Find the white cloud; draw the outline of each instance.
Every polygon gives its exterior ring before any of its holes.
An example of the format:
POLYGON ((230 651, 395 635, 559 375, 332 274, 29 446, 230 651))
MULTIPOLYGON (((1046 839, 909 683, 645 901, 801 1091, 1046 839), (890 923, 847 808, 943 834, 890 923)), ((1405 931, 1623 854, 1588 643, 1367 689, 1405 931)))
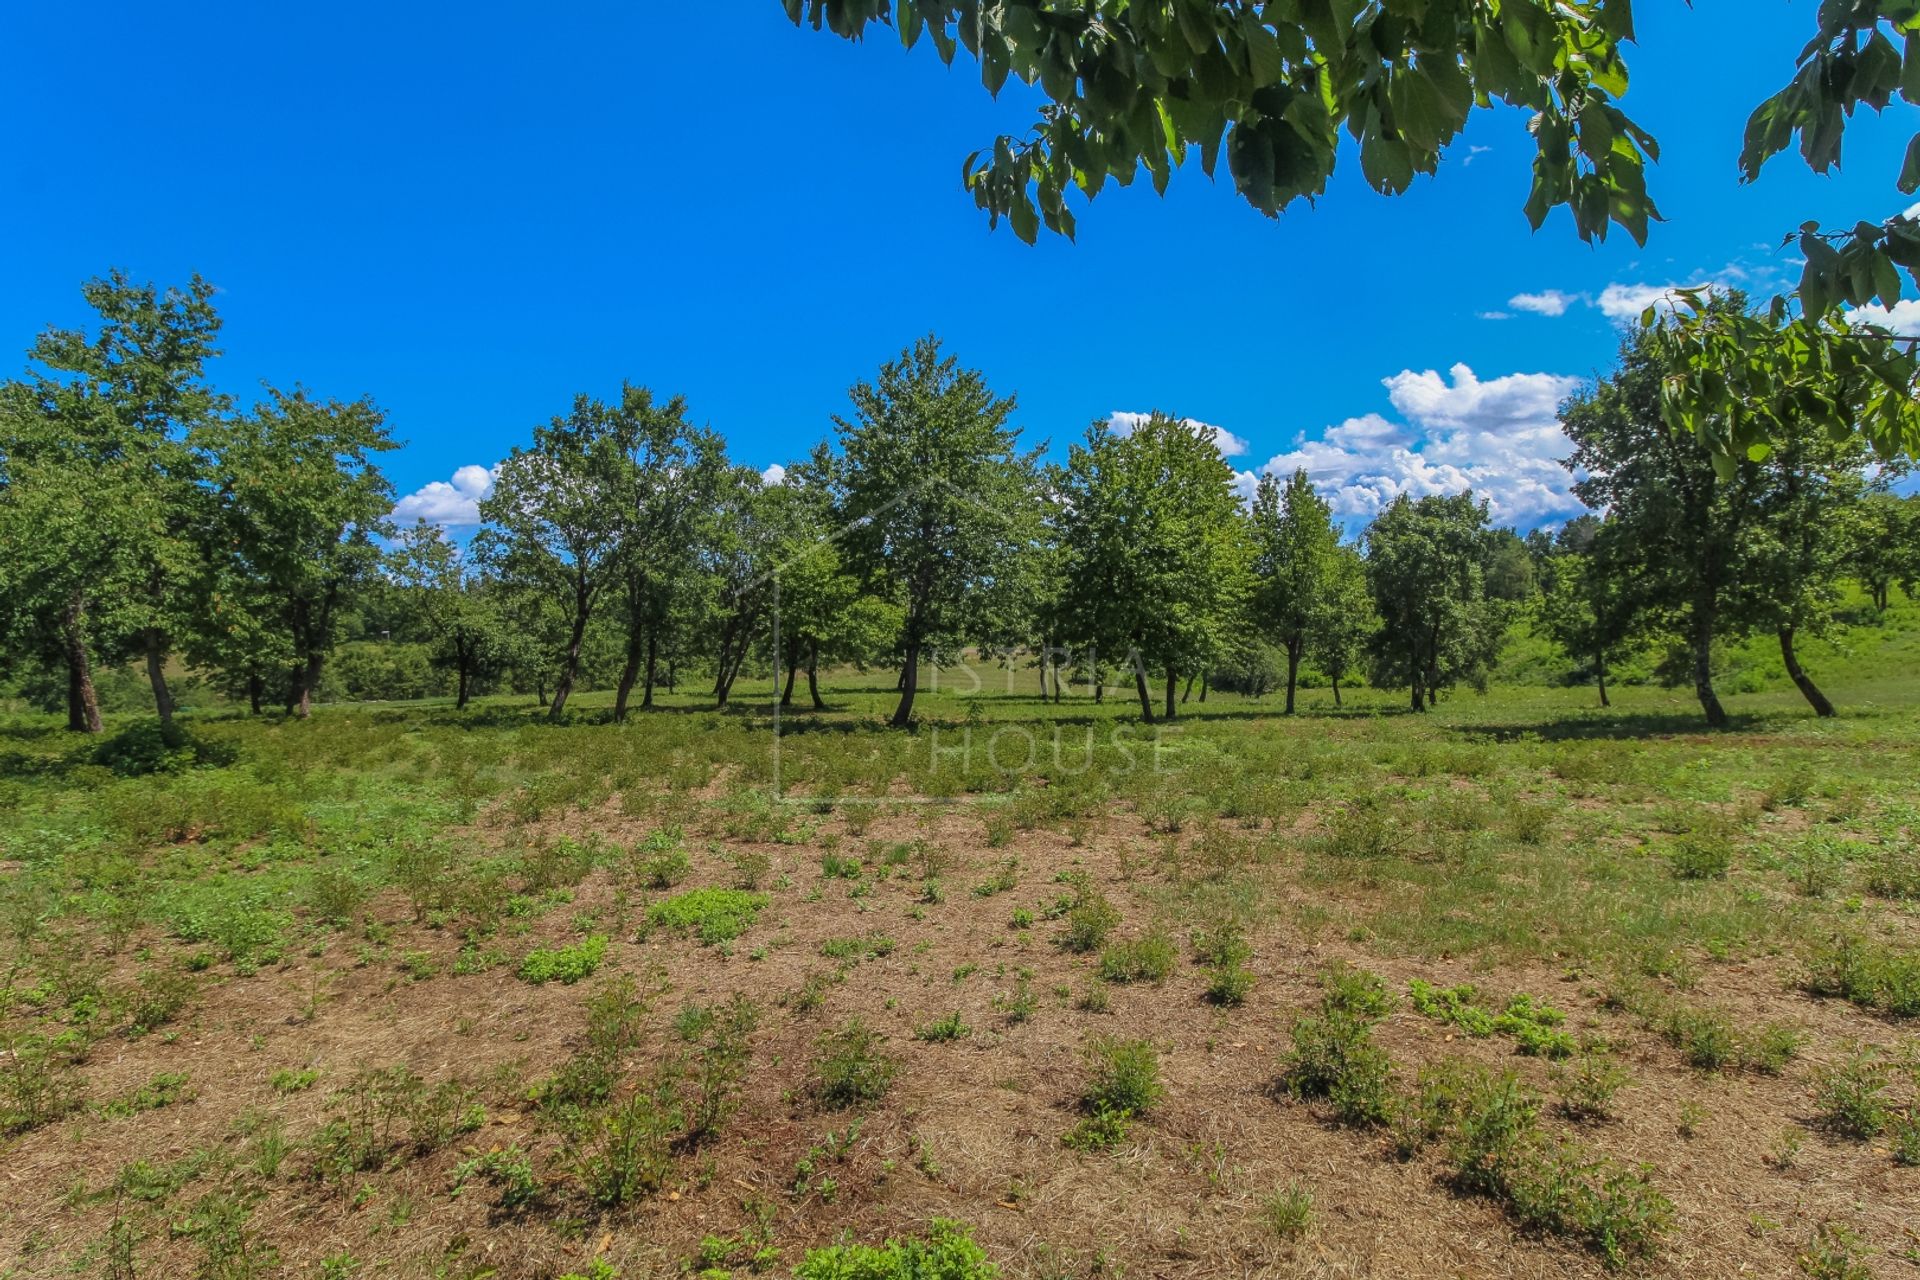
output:
POLYGON ((484 466, 469 464, 456 469, 449 481, 432 481, 397 502, 389 518, 397 523, 408 526, 421 519, 446 527, 471 527, 480 524, 478 503, 491 495, 496 472, 484 466))
POLYGON ((1261 470, 1283 476, 1303 467, 1340 517, 1353 523, 1370 519, 1397 496, 1456 493, 1469 488, 1490 500, 1495 520, 1525 527, 1578 512, 1580 505, 1570 494, 1571 476, 1560 462, 1573 451, 1557 420, 1558 405, 1579 386, 1578 378, 1546 373, 1518 373, 1483 381, 1469 367, 1458 363, 1445 378, 1437 372, 1405 370, 1382 381, 1403 423, 1374 412, 1344 421, 1270 459, 1261 470))
POLYGON ((1909 299, 1898 300, 1891 308, 1878 305, 1861 306, 1848 311, 1849 318, 1858 323, 1869 323, 1884 326, 1896 335, 1909 336, 1920 335, 1920 299, 1909 299))
POLYGON ((777 485, 783 483, 786 475, 786 469, 780 463, 773 463, 760 472, 762 482, 768 485, 777 485))
POLYGON ((1687 284, 1636 285, 1610 284, 1602 291, 1595 305, 1610 319, 1618 323, 1636 323, 1647 307, 1658 305, 1671 307, 1673 291, 1684 288, 1713 290, 1724 287, 1724 281, 1709 279, 1687 284))
MULTIPOLYGON (((1238 457, 1247 453, 1251 446, 1247 441, 1222 427, 1186 417, 1183 422, 1194 427, 1203 427, 1213 432, 1213 438, 1223 457, 1238 457)), ((1149 420, 1152 415, 1148 413, 1127 411, 1113 411, 1109 417, 1109 425, 1116 435, 1124 436, 1149 420)))
POLYGON ((1509 306, 1518 310, 1550 317, 1563 316, 1571 306, 1579 300, 1577 296, 1568 294, 1556 289, 1550 289, 1536 293, 1522 293, 1510 298, 1509 306))

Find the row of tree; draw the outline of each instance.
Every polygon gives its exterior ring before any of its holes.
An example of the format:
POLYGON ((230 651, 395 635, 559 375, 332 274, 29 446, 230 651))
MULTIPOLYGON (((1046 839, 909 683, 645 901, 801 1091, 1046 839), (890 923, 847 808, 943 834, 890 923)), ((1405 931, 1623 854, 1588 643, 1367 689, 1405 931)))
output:
POLYGON ((1650 329, 1626 343, 1618 371, 1564 407, 1578 494, 1595 511, 1552 533, 1497 529, 1472 494, 1397 498, 1351 543, 1305 473, 1264 477, 1245 503, 1207 425, 1158 414, 1128 430, 1097 423, 1054 464, 1020 443, 1012 402, 924 338, 856 387, 834 434, 773 481, 728 459, 722 438, 688 420, 686 404, 628 385, 613 402, 582 396, 502 461, 467 551, 428 524, 395 531, 377 454, 394 446, 376 406, 277 391, 242 410, 207 382, 220 324, 206 283, 163 292, 114 275, 85 287, 100 320, 92 334, 52 329, 33 345, 29 374, 0 390, 0 663, 61 674, 71 728, 99 731, 94 670, 140 663, 162 724, 173 723, 169 673, 191 668, 234 695, 304 716, 344 635, 401 636, 428 647, 460 701, 504 684, 537 692, 556 721, 583 680, 612 685, 616 720, 697 672, 723 707, 745 669, 781 671, 787 705, 803 672, 816 708, 822 665, 895 663, 900 676, 895 725, 911 721, 922 668, 969 650, 1037 655, 1041 696, 1063 697, 1063 675, 1103 695, 1115 678, 1131 685, 1143 718, 1174 717, 1197 683, 1259 693, 1282 687, 1291 713, 1304 665, 1331 681, 1405 688, 1418 711, 1461 682, 1483 688, 1514 619, 1530 613, 1600 688, 1627 652, 1673 650, 1712 724, 1726 720, 1711 681, 1714 645, 1760 628, 1778 635, 1787 671, 1822 715, 1833 710, 1796 658, 1795 639, 1831 618, 1844 576, 1861 580, 1880 606, 1920 573, 1920 519, 1854 435, 1790 429, 1738 462, 1665 425, 1659 399, 1670 348, 1650 329))

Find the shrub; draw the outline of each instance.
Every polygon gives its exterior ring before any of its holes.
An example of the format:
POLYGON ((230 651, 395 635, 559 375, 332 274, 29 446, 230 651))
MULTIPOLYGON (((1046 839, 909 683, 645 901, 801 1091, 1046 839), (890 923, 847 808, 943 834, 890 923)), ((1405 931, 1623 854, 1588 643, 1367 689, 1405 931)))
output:
POLYGON ((642 1088, 610 1111, 593 1114, 578 1167, 588 1195, 596 1205, 615 1208, 661 1188, 672 1169, 672 1142, 681 1124, 671 1088, 658 1080, 652 1089, 642 1088))
POLYGON ((814 1068, 816 1093, 827 1106, 842 1108, 877 1101, 888 1091, 899 1066, 882 1048, 884 1038, 855 1016, 840 1029, 821 1038, 814 1068))
POLYGON ((960 1039, 971 1034, 971 1029, 962 1021, 960 1013, 956 1011, 947 1016, 933 1021, 914 1030, 914 1039, 930 1042, 942 1042, 960 1039))
POLYGON ((764 893, 725 888, 701 888, 682 893, 652 904, 648 909, 647 920, 654 926, 695 931, 702 944, 713 945, 728 942, 744 933, 750 927, 769 900, 764 893))
POLYGON ((1070 882, 1074 891, 1073 899, 1065 914, 1066 930, 1061 940, 1067 950, 1084 953, 1098 950, 1120 921, 1119 911, 1092 883, 1084 873, 1078 873, 1070 882))
POLYGON ((1883 1010, 1898 1017, 1920 1017, 1920 953, 1906 952, 1858 938, 1841 936, 1817 947, 1809 961, 1808 988, 1815 995, 1838 996, 1863 1007, 1883 1010))
POLYGON ((1799 1268, 1812 1280, 1874 1280, 1875 1271, 1864 1259, 1865 1248, 1856 1233, 1834 1223, 1821 1223, 1796 1259, 1799 1268))
POLYGON ((1395 1002, 1383 979, 1369 971, 1338 964, 1323 975, 1323 1009, 1327 1011, 1340 1010, 1375 1021, 1388 1015, 1395 1002))
POLYGON ((516 1144, 460 1163, 454 1169, 452 1193, 457 1196, 475 1179, 489 1183, 498 1193, 497 1205, 504 1210, 517 1211, 529 1207, 539 1200, 539 1187, 529 1156, 516 1144))
POLYGON ((592 975, 603 961, 608 941, 604 935, 592 935, 575 944, 554 948, 537 948, 529 952, 523 960, 518 972, 523 980, 536 984, 554 981, 570 985, 592 975))
POLYGON ((1578 1057, 1568 1066, 1554 1068, 1552 1077, 1556 1085, 1562 1112, 1573 1120, 1597 1120, 1611 1118, 1613 1097, 1631 1078, 1603 1046, 1589 1044, 1582 1047, 1578 1057))
POLYGON ((1244 967, 1230 966, 1213 969, 1205 994, 1208 1000, 1219 1005, 1238 1006, 1244 1002, 1255 981, 1254 973, 1244 967))
POLYGON ((1860 1139, 1872 1138, 1884 1132, 1891 1117, 1886 1096, 1892 1081, 1892 1070, 1873 1049, 1857 1049, 1848 1059, 1819 1073, 1816 1079, 1816 1107, 1823 1125, 1833 1132, 1860 1139))
POLYGON ((1131 1117, 1146 1113, 1163 1095, 1157 1051, 1150 1041, 1098 1036, 1091 1042, 1086 1052, 1091 1071, 1082 1096, 1083 1105, 1091 1112, 1106 1110, 1131 1117))
POLYGON ((795 1280, 995 1280, 1000 1271, 972 1239, 970 1228, 955 1221, 935 1218, 930 1224, 926 1240, 889 1240, 882 1246, 842 1244, 809 1250, 795 1270, 795 1280))
POLYGON ((1157 930, 1143 938, 1109 945, 1102 950, 1099 961, 1099 976, 1106 981, 1124 983, 1146 980, 1157 982, 1162 980, 1171 972, 1177 955, 1172 940, 1163 932, 1157 930))
POLYGON ((1681 839, 1669 853, 1669 865, 1675 878, 1683 880, 1724 879, 1731 867, 1731 855, 1726 845, 1710 835, 1689 835, 1681 839))
POLYGON ((1282 1083, 1291 1096, 1303 1099, 1326 1098, 1333 1103, 1337 1117, 1344 1122, 1367 1127, 1383 1123, 1390 1117, 1393 1069, 1388 1055, 1371 1042, 1371 1020, 1337 1007, 1317 1017, 1298 1018, 1292 1030, 1293 1048, 1283 1064, 1282 1083))
POLYGON ((101 741, 94 749, 93 762, 124 778, 178 772, 204 765, 220 766, 230 764, 236 756, 226 744, 209 743, 195 737, 177 725, 165 729, 156 721, 142 720, 101 741))
POLYGON ((760 1010, 745 994, 736 994, 727 1004, 708 1007, 690 1006, 688 1012, 698 1010, 702 1016, 690 1018, 684 1011, 681 1019, 693 1033, 682 1032, 691 1045, 684 1071, 684 1120, 689 1141, 697 1143, 717 1134, 738 1103, 738 1097, 750 1059, 749 1037, 758 1025, 760 1010))

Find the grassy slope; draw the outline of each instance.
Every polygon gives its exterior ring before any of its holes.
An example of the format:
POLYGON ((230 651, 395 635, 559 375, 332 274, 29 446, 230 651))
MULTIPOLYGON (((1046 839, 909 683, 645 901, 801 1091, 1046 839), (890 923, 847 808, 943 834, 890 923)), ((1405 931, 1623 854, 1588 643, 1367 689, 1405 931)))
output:
MULTIPOLYGON (((1855 1042, 1910 1047, 1908 1024, 1803 991, 1807 957, 1838 933, 1911 957, 1916 914, 1886 870, 1913 863, 1920 713, 1914 609, 1885 629, 1806 656, 1846 714, 1815 722, 1789 688, 1734 695, 1735 730, 1709 738, 1685 695, 1637 686, 1603 714, 1585 689, 1505 688, 1412 717, 1387 693, 1360 693, 1338 714, 1318 689, 1291 722, 1266 703, 1216 696, 1154 742, 1121 696, 1040 704, 1029 672, 945 673, 914 736, 884 731, 885 677, 836 681, 831 712, 772 718, 759 706, 720 716, 683 700, 625 727, 596 723, 602 698, 586 697, 576 724, 548 728, 525 702, 323 709, 310 724, 207 719, 195 732, 229 762, 162 776, 117 777, 47 719, 15 720, 0 737, 0 898, 11 970, 0 1105, 14 1120, 0 1228, 0 1274, 98 1273, 129 1231, 144 1276, 277 1254, 286 1275, 338 1274, 556 1276, 600 1255, 633 1277, 712 1255, 743 1272, 761 1247, 782 1250, 776 1274, 844 1229, 870 1239, 958 1215, 1015 1274, 1243 1274, 1590 1275, 1603 1264, 1577 1237, 1528 1230, 1509 1204, 1453 1190, 1443 1145, 1401 1164, 1376 1132, 1329 1125, 1327 1106, 1276 1097, 1289 1017, 1314 1005, 1329 962, 1367 966, 1403 993, 1411 980, 1479 984, 1493 1008, 1523 990, 1567 1010, 1575 1034, 1607 1040, 1630 1077, 1609 1125, 1545 1117, 1545 1128, 1624 1162, 1644 1161, 1677 1210, 1654 1274, 1782 1274, 1827 1218, 1844 1221, 1887 1266, 1910 1239, 1920 1183, 1886 1148, 1818 1130, 1810 1094, 1855 1042), (713 1138, 665 1147, 633 1203, 610 1210, 592 1200, 610 1121, 633 1088, 685 1054, 675 1015, 738 994, 759 1007, 737 1109, 713 1138), (1113 1153, 1069 1152, 1089 1046, 1102 1034, 1156 1041, 1168 1092, 1113 1153), (1062 947, 1064 875, 1080 875, 1119 910, 1114 940, 1170 939, 1179 963, 1159 981, 1103 982, 1100 955, 1062 947), (1783 1075, 1690 1069, 1663 1031, 1674 1009, 1717 1015, 1738 1035, 1783 1022, 1805 1041, 1783 1075), (589 1002, 623 974, 646 1002, 603 1101, 570 1109, 533 1102, 544 1080, 595 1062, 589 1002), (824 1036, 855 1015, 880 1032, 901 1070, 883 1099, 837 1111, 813 1092, 824 1036), (646 919, 671 892, 751 884, 770 901, 744 935, 715 947, 646 919), (1253 990, 1241 1007, 1210 1006, 1191 944, 1228 921, 1245 928, 1253 990), (523 1150, 542 1191, 532 1209, 503 1206, 484 1180, 452 1195, 463 1162, 523 1150), (560 952, 600 936, 608 945, 590 981, 535 986, 516 976, 530 951, 560 952), (1295 1182, 1315 1197, 1305 1242, 1272 1232, 1262 1204, 1295 1182), (1727 859, 1725 878, 1678 879, 1676 858, 1727 859), (415 1132, 430 1087, 454 1118, 415 1132), (966 1035, 915 1039, 951 1013, 966 1035), (400 1065, 420 1084, 364 1074, 400 1065)), ((1462 1057, 1552 1089, 1547 1065, 1418 1015, 1402 1001, 1375 1034, 1408 1082, 1417 1064, 1462 1057)))

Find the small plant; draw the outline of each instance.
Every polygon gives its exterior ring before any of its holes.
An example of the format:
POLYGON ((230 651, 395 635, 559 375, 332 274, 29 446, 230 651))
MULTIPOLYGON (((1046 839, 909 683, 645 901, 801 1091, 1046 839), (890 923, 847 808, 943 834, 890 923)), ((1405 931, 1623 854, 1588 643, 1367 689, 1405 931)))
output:
POLYGON ((1038 1010, 1039 1001, 1032 987, 1031 974, 1023 969, 1017 977, 1013 991, 1008 994, 994 996, 993 1006, 1004 1015, 1009 1024, 1016 1025, 1029 1021, 1038 1010))
POLYGON ((1438 988, 1420 979, 1414 979, 1409 985, 1410 999, 1416 1010, 1426 1016, 1455 1026, 1468 1035, 1477 1038, 1491 1036, 1496 1030, 1494 1014, 1477 1003, 1478 989, 1470 983, 1448 988, 1438 988))
POLYGON ((828 1107, 845 1108, 879 1100, 889 1090, 899 1065, 884 1052, 882 1036, 854 1016, 839 1030, 821 1038, 814 1068, 816 1094, 828 1107))
POLYGON ((1084 953, 1098 950, 1120 922, 1120 913, 1084 873, 1076 873, 1069 882, 1073 890, 1073 899, 1065 914, 1066 929, 1060 941, 1070 951, 1084 953))
POLYGON ((1860 1139, 1874 1138, 1886 1131, 1891 1115, 1886 1096, 1892 1082, 1892 1070, 1879 1054, 1869 1048, 1857 1049, 1847 1060, 1823 1071, 1816 1078, 1816 1108, 1822 1125, 1834 1133, 1860 1139))
POLYGON ((1836 1223, 1824 1222, 1818 1227, 1806 1246, 1797 1254, 1796 1261, 1801 1271, 1813 1280, 1873 1280, 1875 1272, 1865 1260, 1866 1251, 1860 1238, 1852 1231, 1836 1223))
POLYGON ((735 889, 703 888, 685 892, 652 904, 648 909, 647 920, 652 926, 694 931, 703 944, 714 945, 729 942, 749 929, 770 899, 763 893, 735 889))
POLYGON ((663 1077, 635 1092, 610 1110, 592 1115, 582 1149, 579 1170, 589 1198, 601 1207, 616 1208, 661 1188, 672 1168, 672 1143, 680 1123, 670 1077, 663 1077))
POLYGON ((1089 1079, 1083 1093, 1083 1103, 1091 1111, 1107 1110, 1132 1116, 1146 1113, 1165 1092, 1159 1077, 1159 1055, 1150 1041, 1098 1036, 1091 1042, 1086 1052, 1091 1068, 1089 1079))
POLYGON ((1244 1003, 1255 981, 1254 974, 1248 969, 1238 966, 1225 966, 1212 969, 1204 996, 1212 1003, 1225 1006, 1237 1006, 1244 1003))
POLYGON ((942 1042, 960 1039, 971 1034, 971 1029, 962 1021, 960 1013, 956 1011, 944 1017, 935 1020, 917 1028, 914 1032, 914 1039, 929 1042, 942 1042))
POLYGON ((518 971, 520 978, 536 985, 554 982, 570 985, 592 975, 604 959, 608 941, 604 935, 592 935, 575 944, 554 948, 536 948, 525 956, 518 971))
POLYGON ((529 1156, 517 1145, 493 1151, 458 1164, 454 1169, 452 1191, 457 1196, 473 1181, 483 1181, 497 1191, 499 1208, 512 1212, 526 1209, 538 1202, 539 1187, 529 1156))
POLYGON ((1111 982, 1162 981, 1172 970, 1176 957, 1175 945, 1167 934, 1157 930, 1143 938, 1107 945, 1100 954, 1098 974, 1103 980, 1111 982))
POLYGON ((1697 1136, 1708 1117, 1708 1111, 1700 1104, 1692 1100, 1683 1100, 1680 1106, 1676 1130, 1682 1138, 1691 1139, 1697 1136))
POLYGON ((1920 1103, 1890 1117, 1889 1126, 1892 1154, 1896 1163, 1905 1167, 1920 1167, 1920 1103))
POLYGON ((796 1280, 996 1280, 1000 1272, 971 1237, 970 1228, 953 1220, 933 1219, 925 1239, 889 1240, 882 1246, 840 1244, 809 1250, 793 1273, 796 1280))
POLYGON ((1562 1112, 1573 1120, 1604 1120, 1613 1117, 1613 1097, 1632 1078, 1604 1046, 1587 1042, 1568 1065, 1554 1067, 1552 1074, 1562 1112))
POLYGON ((1693 881, 1726 878, 1731 866, 1731 853, 1725 844, 1710 834, 1691 834, 1680 838, 1668 855, 1670 869, 1676 879, 1693 881))
POLYGON ((1313 1206, 1313 1196, 1309 1190, 1297 1181, 1272 1193, 1263 1200, 1261 1207, 1261 1217, 1268 1229, 1280 1240, 1289 1241, 1302 1237, 1311 1225, 1313 1206))

